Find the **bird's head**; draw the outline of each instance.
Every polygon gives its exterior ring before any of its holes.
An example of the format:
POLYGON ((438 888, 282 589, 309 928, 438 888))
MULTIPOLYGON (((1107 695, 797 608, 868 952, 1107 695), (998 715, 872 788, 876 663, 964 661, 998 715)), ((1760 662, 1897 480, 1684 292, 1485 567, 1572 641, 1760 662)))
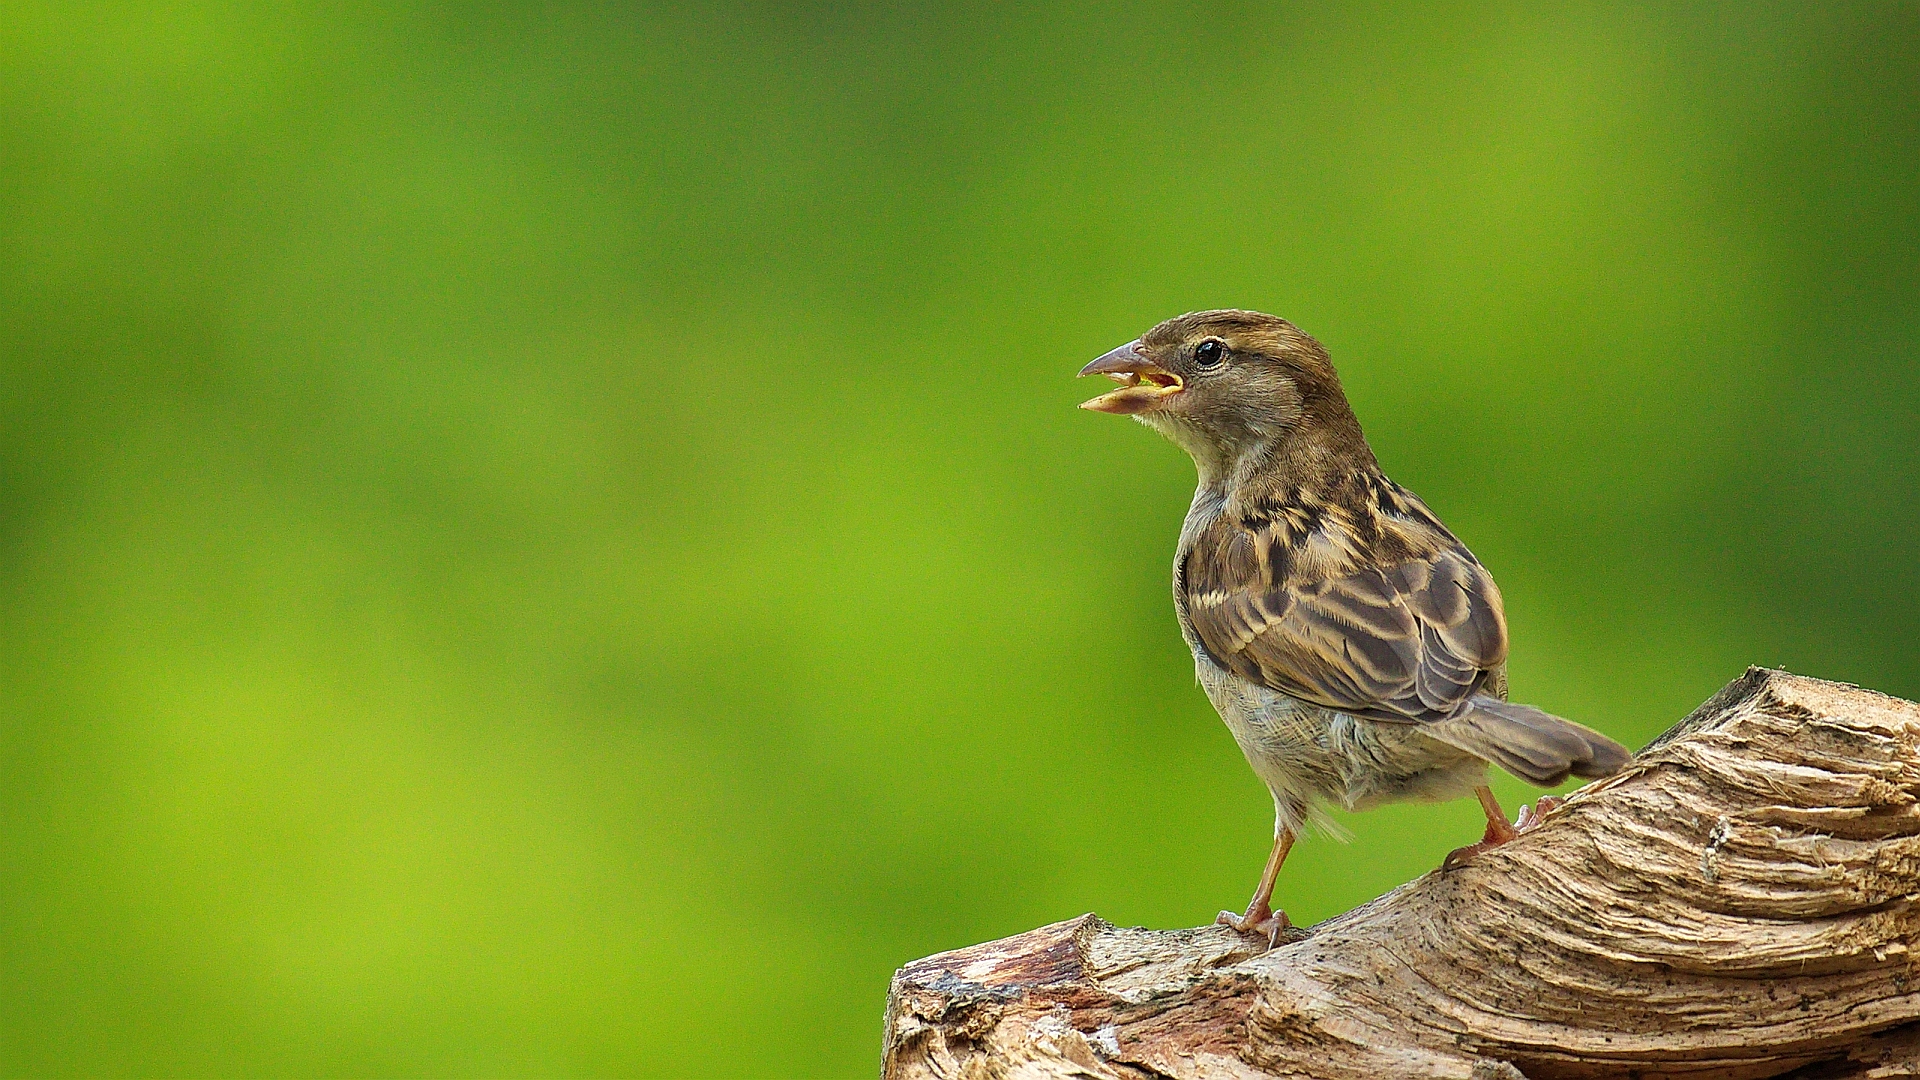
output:
POLYGON ((1320 343, 1284 319, 1250 310, 1214 310, 1186 314, 1160 323, 1140 338, 1093 360, 1079 374, 1104 375, 1120 383, 1120 388, 1081 404, 1084 409, 1132 416, 1158 430, 1191 454, 1204 471, 1226 467, 1250 452, 1304 439, 1334 451, 1355 444, 1370 456, 1327 353, 1320 343))

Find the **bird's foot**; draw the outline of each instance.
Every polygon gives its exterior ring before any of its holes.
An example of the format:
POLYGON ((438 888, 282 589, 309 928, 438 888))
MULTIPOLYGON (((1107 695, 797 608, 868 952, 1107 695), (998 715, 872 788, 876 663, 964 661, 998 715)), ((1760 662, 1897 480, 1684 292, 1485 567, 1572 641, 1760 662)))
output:
POLYGON ((1228 926, 1241 933, 1266 937, 1269 948, 1275 947, 1282 932, 1293 927, 1285 911, 1274 911, 1266 903, 1252 905, 1244 915, 1236 914, 1230 911, 1221 911, 1215 919, 1216 925, 1228 926))
POLYGON ((1536 827, 1565 801, 1561 797, 1541 796, 1533 806, 1522 805, 1513 824, 1509 825, 1503 820, 1489 818, 1482 841, 1455 849, 1444 859, 1442 869, 1452 869, 1465 865, 1484 852, 1507 842, 1515 837, 1536 827))
POLYGON ((1533 806, 1521 805, 1514 826, 1516 834, 1526 832, 1540 824, 1546 816, 1559 808, 1565 802, 1563 798, 1551 796, 1540 796, 1533 806))
POLYGON ((1441 870, 1452 870, 1466 865, 1479 855, 1505 841, 1483 840, 1479 842, 1453 849, 1443 861, 1441 870))

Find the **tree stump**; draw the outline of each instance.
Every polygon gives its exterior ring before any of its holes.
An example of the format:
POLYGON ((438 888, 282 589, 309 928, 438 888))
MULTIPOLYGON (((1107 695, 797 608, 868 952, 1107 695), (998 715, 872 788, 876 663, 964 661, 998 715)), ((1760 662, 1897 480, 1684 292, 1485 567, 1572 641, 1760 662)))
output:
POLYGON ((1161 931, 1117 928, 1091 915, 910 963, 894 975, 886 1013, 883 1071, 888 1080, 931 1078, 1491 1078, 1682 1077, 1699 1079, 1920 1077, 1920 976, 1914 959, 1920 919, 1920 706, 1853 687, 1753 668, 1648 746, 1620 774, 1581 788, 1539 827, 1457 869, 1431 872, 1381 898, 1285 939, 1275 949, 1222 927, 1161 931))

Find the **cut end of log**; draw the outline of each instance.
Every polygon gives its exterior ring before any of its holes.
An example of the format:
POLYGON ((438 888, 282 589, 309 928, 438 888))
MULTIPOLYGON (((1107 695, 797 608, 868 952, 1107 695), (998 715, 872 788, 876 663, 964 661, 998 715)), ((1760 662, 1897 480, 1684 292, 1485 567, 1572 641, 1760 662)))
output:
POLYGON ((883 1069, 886 1078, 1099 1077, 1531 1078, 1670 1077, 1722 1080, 1920 1076, 1920 705, 1856 688, 1754 667, 1640 752, 1620 774, 1581 788, 1540 826, 1456 870, 1430 873, 1368 904, 1304 931, 1274 948, 1223 927, 1159 931, 1117 928, 1091 914, 908 964, 894 976, 887 1008, 883 1069))

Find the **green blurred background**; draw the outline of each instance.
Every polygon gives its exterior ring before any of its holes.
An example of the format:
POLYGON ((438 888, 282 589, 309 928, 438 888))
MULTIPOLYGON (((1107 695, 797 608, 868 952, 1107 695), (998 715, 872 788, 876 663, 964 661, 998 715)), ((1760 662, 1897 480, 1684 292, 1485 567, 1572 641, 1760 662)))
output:
MULTIPOLYGON (((1083 362, 1181 310, 1238 305, 1283 313, 1328 344, 1388 472, 1427 498, 1501 579, 1512 620, 1514 695, 1640 744, 1755 662, 1919 697, 1920 8, 1915 5, 1191 6, 24 4, 0 17, 0 1070, 10 1075, 871 1075, 889 972, 906 960, 1094 910, 1118 923, 1191 926, 1245 902, 1269 842, 1270 803, 1194 684, 1167 596, 1170 553, 1193 478, 1185 456, 1138 426, 1075 411, 1083 362)), ((1324 918, 1411 878, 1478 833, 1476 806, 1387 808, 1297 850, 1277 897, 1303 922, 1324 918)))

